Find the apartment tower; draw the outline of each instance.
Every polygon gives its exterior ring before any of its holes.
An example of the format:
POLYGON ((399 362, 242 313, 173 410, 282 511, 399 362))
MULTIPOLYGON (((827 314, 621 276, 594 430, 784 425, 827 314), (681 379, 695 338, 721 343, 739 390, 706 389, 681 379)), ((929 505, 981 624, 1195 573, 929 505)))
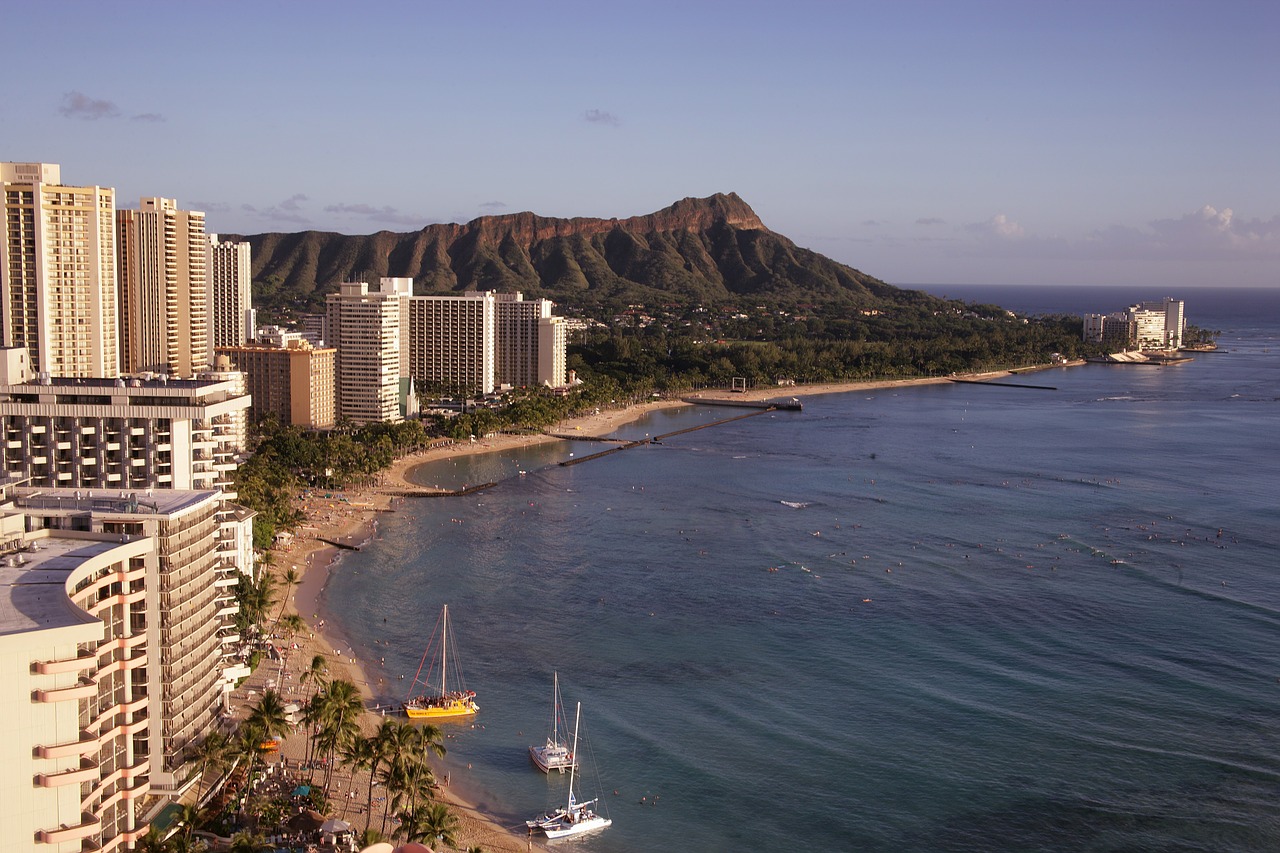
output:
POLYGON ((251 257, 250 246, 247 242, 220 241, 217 234, 209 234, 208 270, 211 342, 212 348, 243 346, 254 341, 256 334, 256 322, 251 295, 251 257))
MULTIPOLYGON (((495 293, 495 383, 500 386, 523 387, 539 386, 562 387, 565 381, 566 330, 563 318, 552 316, 553 302, 545 299, 525 300, 521 292, 509 293, 495 293)), ((482 296, 480 292, 466 292, 467 297, 482 296)))
POLYGON ((0 257, 0 346, 21 347, 29 351, 32 372, 58 377, 116 377, 119 373, 117 283, 114 192, 111 188, 63 186, 58 165, 41 163, 0 163, 0 184, 3 188, 4 242, 0 257))
POLYGON ((220 347, 215 351, 218 358, 227 357, 238 371, 244 372, 252 404, 248 415, 256 420, 273 415, 283 425, 294 425, 309 429, 330 429, 336 421, 335 383, 337 351, 332 348, 317 348, 294 334, 282 333, 276 337, 282 340, 280 344, 261 343, 234 347, 220 347))
POLYGON ((395 293, 369 292, 366 282, 341 283, 339 292, 328 296, 326 302, 327 328, 331 345, 337 349, 337 411, 339 419, 346 419, 357 425, 401 420, 399 398, 401 350, 401 297, 395 293))
POLYGON ((209 366, 211 358, 208 277, 209 246, 202 212, 178 210, 175 199, 141 198, 139 210, 120 210, 116 212, 119 279, 122 370, 129 374, 147 372, 190 379, 209 366))
POLYGON ((497 302, 493 293, 485 292, 453 296, 417 296, 411 298, 409 308, 410 372, 419 389, 429 394, 460 394, 467 395, 492 394, 496 388, 496 334, 497 302))

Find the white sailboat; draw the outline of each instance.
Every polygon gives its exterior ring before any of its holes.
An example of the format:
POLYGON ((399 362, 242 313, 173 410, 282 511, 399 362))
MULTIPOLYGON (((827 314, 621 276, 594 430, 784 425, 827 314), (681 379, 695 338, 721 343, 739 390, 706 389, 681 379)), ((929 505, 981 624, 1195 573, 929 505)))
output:
POLYGON ((544 746, 530 746, 529 751, 531 758, 536 766, 546 774, 555 769, 562 773, 575 767, 574 753, 562 739, 560 724, 564 716, 558 684, 558 672, 554 674, 552 726, 551 733, 544 746))
MULTIPOLYGON (((556 839, 611 827, 612 820, 597 813, 592 808, 599 800, 595 799, 580 803, 576 801, 574 794, 574 786, 577 764, 570 765, 569 789, 566 807, 558 808, 526 823, 529 829, 542 831, 549 839, 556 839)), ((577 755, 581 705, 579 701, 576 709, 572 754, 577 755)))

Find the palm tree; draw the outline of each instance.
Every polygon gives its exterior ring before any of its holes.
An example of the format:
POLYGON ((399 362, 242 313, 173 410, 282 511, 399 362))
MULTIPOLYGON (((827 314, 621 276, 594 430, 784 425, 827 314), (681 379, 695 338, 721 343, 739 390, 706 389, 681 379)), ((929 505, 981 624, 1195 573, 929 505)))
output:
POLYGON ((394 756, 397 743, 399 739, 399 731, 402 727, 401 723, 393 718, 383 718, 374 734, 368 739, 372 745, 373 759, 369 767, 370 773, 366 813, 371 819, 372 811, 372 797, 374 782, 378 777, 379 765, 391 761, 394 756))
POLYGON ((443 844, 453 848, 457 842, 456 834, 458 823, 456 816, 442 803, 430 803, 419 808, 403 812, 399 815, 401 822, 399 832, 404 835, 406 841, 415 842, 429 842, 443 844))
POLYGON ((278 620, 278 628, 285 634, 286 639, 290 639, 301 631, 305 626, 305 620, 298 613, 288 613, 278 620))
POLYGON ((198 785, 196 801, 198 804, 202 800, 205 792, 199 789, 203 787, 206 772, 211 767, 218 767, 230 751, 231 744, 226 735, 219 731, 215 730, 208 733, 198 745, 194 751, 200 762, 200 784, 198 785))
POLYGON ((428 798, 435 780, 427 759, 428 752, 444 756, 443 736, 439 728, 429 725, 420 726, 405 724, 398 727, 388 746, 390 756, 385 769, 379 778, 383 781, 388 797, 387 809, 384 813, 384 826, 388 811, 403 811, 407 813, 415 812, 418 800, 428 798))
POLYGON ((189 844, 191 840, 191 834, 194 829, 201 820, 201 811, 199 807, 196 803, 188 803, 181 806, 177 816, 177 822, 182 828, 181 837, 189 844))
MULTIPOLYGON (((354 684, 343 679, 329 683, 326 689, 313 698, 312 705, 318 705, 316 716, 319 730, 315 733, 318 749, 331 760, 339 749, 360 733, 360 718, 364 711, 364 704, 354 684)), ((327 794, 332 774, 332 761, 326 768, 324 787, 327 794)))
POLYGON ((318 654, 313 656, 309 668, 302 672, 300 678, 300 684, 305 684, 311 682, 316 685, 316 693, 324 686, 327 673, 327 662, 323 655, 318 654))
MULTIPOLYGON (((341 747, 340 754, 342 762, 351 768, 354 773, 367 769, 371 771, 379 759, 376 750, 375 739, 371 737, 363 737, 357 734, 341 747)), ((370 780, 370 804, 371 806, 372 774, 370 780)))
POLYGON ((276 691, 268 689, 263 694, 256 705, 251 709, 246 721, 254 724, 260 727, 267 740, 277 735, 283 736, 290 731, 290 727, 281 697, 276 691))
POLYGON ((280 608, 273 626, 273 632, 276 625, 278 625, 284 614, 284 610, 288 603, 289 593, 292 588, 300 583, 300 577, 295 566, 290 566, 283 574, 276 579, 278 584, 283 587, 280 597, 280 608))
POLYGON ((272 849, 272 845, 267 844, 263 837, 247 830, 234 834, 230 847, 231 853, 259 853, 272 849))

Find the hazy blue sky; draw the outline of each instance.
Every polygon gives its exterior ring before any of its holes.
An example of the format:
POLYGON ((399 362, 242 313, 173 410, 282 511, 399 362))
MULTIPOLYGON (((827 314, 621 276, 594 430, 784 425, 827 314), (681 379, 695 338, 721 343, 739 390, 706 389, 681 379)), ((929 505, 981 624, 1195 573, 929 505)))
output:
POLYGON ((207 213, 210 230, 243 233, 316 229, 362 234, 527 210, 548 216, 623 217, 653 212, 684 197, 736 191, 769 227, 805 246, 893 283, 1280 285, 1280 6, 1276 0, 1045 0, 902 2, 607 2, 351 2, 3 2, 5 94, 0 101, 0 160, 59 162, 65 183, 114 186, 121 207, 158 194, 207 213))

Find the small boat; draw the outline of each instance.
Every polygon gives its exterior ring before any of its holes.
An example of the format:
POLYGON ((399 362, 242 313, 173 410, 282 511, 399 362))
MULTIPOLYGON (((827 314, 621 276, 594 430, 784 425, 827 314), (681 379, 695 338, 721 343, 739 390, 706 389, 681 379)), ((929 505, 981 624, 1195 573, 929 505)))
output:
POLYGON ((536 766, 546 774, 555 769, 562 773, 575 766, 573 753, 562 739, 560 725, 564 717, 558 684, 558 672, 553 675, 553 707, 551 732, 544 746, 530 746, 529 751, 531 758, 536 766))
POLYGON ((434 632, 425 651, 410 689, 410 698, 401 704, 408 718, 438 721, 474 715, 479 709, 475 699, 476 693, 465 689, 455 659, 454 666, 455 679, 459 688, 449 691, 447 682, 449 671, 449 652, 448 609, 446 604, 442 612, 438 634, 434 632), (432 685, 420 678, 429 658, 434 653, 436 636, 439 636, 439 685, 432 685), (429 691, 415 696, 419 683, 429 691))
MULTIPOLYGON (((597 813, 592 807, 598 803, 598 798, 579 803, 575 798, 573 789, 576 772, 576 763, 570 766, 569 790, 566 806, 555 809, 526 822, 528 829, 541 831, 549 839, 556 839, 598 830, 611 826, 612 820, 597 813)), ((576 709, 573 743, 573 754, 577 755, 581 705, 579 701, 576 709)))

